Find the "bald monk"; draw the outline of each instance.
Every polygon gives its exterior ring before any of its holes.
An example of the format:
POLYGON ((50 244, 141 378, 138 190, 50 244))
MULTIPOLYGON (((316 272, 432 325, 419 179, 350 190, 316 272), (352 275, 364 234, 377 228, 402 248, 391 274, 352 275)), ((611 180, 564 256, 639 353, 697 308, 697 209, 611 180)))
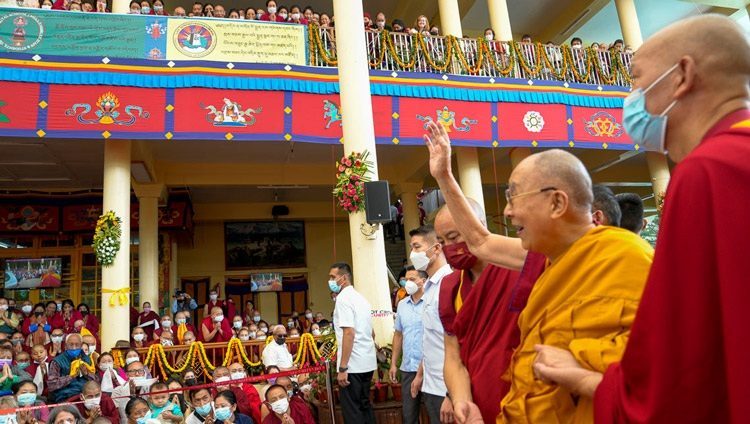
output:
MULTIPOLYGON (((455 408, 468 408, 470 403, 477 406, 484 422, 492 422, 499 412, 500 401, 510 387, 501 377, 509 363, 513 348, 518 345, 519 335, 517 323, 518 315, 526 300, 521 294, 515 303, 514 285, 518 279, 518 273, 507 269, 491 265, 471 254, 457 229, 449 210, 444 207, 436 214, 434 226, 447 261, 455 271, 443 279, 440 289, 439 307, 440 317, 445 333, 445 359, 443 371, 447 388, 455 408)), ((486 225, 484 210, 475 200, 467 199, 476 218, 486 225)))
POLYGON ((626 129, 635 142, 667 151, 677 164, 667 192, 654 262, 622 361, 611 365, 603 375, 585 368, 567 351, 540 346, 537 373, 582 395, 582 400, 594 396, 596 420, 602 423, 745 423, 750 415, 750 370, 747 308, 750 303, 750 280, 747 273, 747 253, 750 249, 750 221, 747 214, 747 201, 750 197, 750 94, 750 46, 740 27, 730 19, 716 15, 704 15, 675 23, 652 36, 639 50, 633 61, 633 92, 624 111, 626 129), (663 113, 667 131, 637 131, 646 122, 658 128, 663 113), (647 115, 636 112, 645 105, 636 98, 645 95, 647 115))
POLYGON ((595 226, 592 221, 591 206, 593 199, 590 179, 584 166, 574 155, 561 150, 550 150, 529 156, 514 169, 510 177, 505 214, 516 228, 524 248, 547 256, 549 264, 535 283, 527 303, 519 317, 520 343, 513 356, 509 370, 511 389, 503 400, 498 422, 564 423, 593 421, 593 406, 590 399, 575 401, 567 389, 540 381, 532 373, 536 344, 545 343, 568 349, 590 369, 602 371, 621 357, 651 263, 653 251, 647 243, 631 232, 610 226, 595 226))

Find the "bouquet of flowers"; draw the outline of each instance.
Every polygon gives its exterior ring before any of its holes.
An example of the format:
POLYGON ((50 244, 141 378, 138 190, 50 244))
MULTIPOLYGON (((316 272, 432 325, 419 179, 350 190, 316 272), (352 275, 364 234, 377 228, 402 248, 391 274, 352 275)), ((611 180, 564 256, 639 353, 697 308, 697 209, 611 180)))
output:
POLYGON ((347 156, 342 157, 336 164, 337 170, 336 178, 337 182, 333 192, 339 206, 345 211, 349 213, 357 212, 364 209, 364 183, 370 181, 368 176, 372 162, 367 160, 369 152, 365 151, 361 153, 353 152, 347 156))
POLYGON ((109 266, 113 264, 116 255, 120 247, 120 238, 122 233, 121 226, 121 218, 117 217, 114 212, 110 210, 100 216, 96 224, 93 242, 93 248, 98 262, 103 266, 109 266))

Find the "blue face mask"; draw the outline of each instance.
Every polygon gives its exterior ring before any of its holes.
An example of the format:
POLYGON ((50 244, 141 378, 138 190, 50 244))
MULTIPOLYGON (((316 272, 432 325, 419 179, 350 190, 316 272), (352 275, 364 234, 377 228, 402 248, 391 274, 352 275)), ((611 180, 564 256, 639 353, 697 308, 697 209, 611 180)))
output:
POLYGON ((197 413, 203 417, 205 417, 211 412, 212 408, 211 403, 207 403, 199 407, 196 407, 195 410, 197 413))
POLYGON ((675 100, 661 113, 657 115, 650 114, 646 109, 646 101, 645 94, 670 74, 673 70, 677 68, 678 64, 675 64, 667 70, 644 90, 639 88, 635 90, 625 99, 623 109, 623 123, 626 131, 634 143, 649 151, 666 152, 665 141, 667 122, 667 114, 673 108, 677 101, 675 100))
POLYGON ((25 393, 18 395, 17 399, 19 406, 30 406, 34 404, 37 396, 36 393, 25 393))
POLYGON ((339 293, 341 291, 341 287, 337 284, 335 279, 333 279, 328 281, 328 285, 331 292, 335 293, 339 293))
POLYGON ((222 408, 216 408, 214 411, 214 415, 217 421, 224 421, 230 418, 232 414, 230 407, 224 407, 222 408))
POLYGON ((151 419, 152 415, 150 409, 143 417, 139 418, 136 419, 137 424, 146 424, 147 420, 151 419))
POLYGON ((78 358, 81 355, 82 349, 78 348, 80 349, 67 349, 66 352, 69 358, 74 359, 78 358))
POLYGON ((400 287, 404 287, 406 284, 406 280, 402 279, 399 282, 400 287))
POLYGON ((16 423, 16 414, 13 414, 9 415, 0 415, 0 424, 12 423, 16 423))
POLYGON ((150 14, 151 10, 150 7, 146 6, 141 8, 141 14, 150 14))

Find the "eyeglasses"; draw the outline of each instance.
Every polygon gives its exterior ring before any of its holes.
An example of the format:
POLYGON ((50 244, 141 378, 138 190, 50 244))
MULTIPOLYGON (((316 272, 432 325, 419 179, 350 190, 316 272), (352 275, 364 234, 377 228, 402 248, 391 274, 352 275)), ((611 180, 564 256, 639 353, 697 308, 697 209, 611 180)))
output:
POLYGON ((140 368, 142 369, 132 369, 127 371, 127 374, 130 375, 134 375, 138 376, 141 375, 145 375, 145 368, 140 368))
POLYGON ((554 191, 559 189, 552 187, 546 187, 541 189, 517 194, 511 194, 510 189, 505 189, 505 197, 507 202, 509 206, 513 207, 513 200, 518 198, 532 195, 542 193, 548 191, 554 191))

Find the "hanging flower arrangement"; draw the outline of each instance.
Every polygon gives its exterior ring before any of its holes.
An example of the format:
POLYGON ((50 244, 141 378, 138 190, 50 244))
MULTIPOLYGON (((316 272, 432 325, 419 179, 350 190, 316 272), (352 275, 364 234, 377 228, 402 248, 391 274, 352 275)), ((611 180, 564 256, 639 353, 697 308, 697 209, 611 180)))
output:
POLYGON ((336 178, 337 182, 333 192, 339 207, 350 214, 364 209, 364 183, 370 181, 368 176, 372 162, 367 160, 369 152, 365 151, 361 153, 353 152, 347 156, 342 157, 336 164, 337 171, 336 178))
POLYGON ((111 266, 120 247, 120 239, 122 232, 121 225, 122 219, 116 216, 114 212, 110 210, 99 217, 95 228, 95 232, 93 240, 93 248, 98 262, 103 266, 111 266))

